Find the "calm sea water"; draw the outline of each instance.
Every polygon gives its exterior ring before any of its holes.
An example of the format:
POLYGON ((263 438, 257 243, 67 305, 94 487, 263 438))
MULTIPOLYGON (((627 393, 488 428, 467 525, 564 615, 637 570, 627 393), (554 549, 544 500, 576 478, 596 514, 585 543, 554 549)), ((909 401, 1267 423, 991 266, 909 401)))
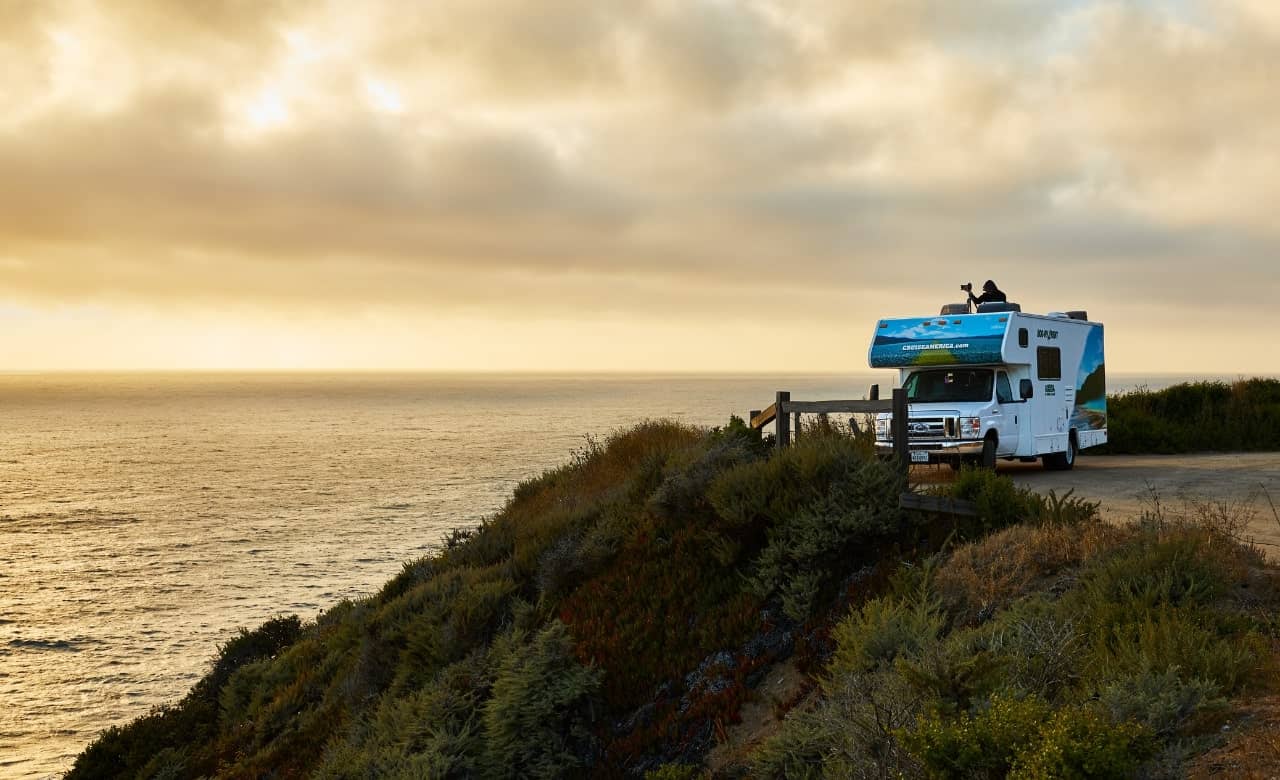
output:
MULTIPOLYGON (((341 599, 372 593, 406 561, 421 556, 450 528, 470 525, 499 509, 517 482, 565 461, 588 434, 601 435, 644 418, 667 417, 705 426, 768 404, 776 389, 789 389, 797 399, 860 398, 871 381, 890 386, 892 374, 850 376, 492 376, 408 375, 0 375, 0 777, 41 777, 59 774, 98 732, 180 698, 205 671, 218 643, 281 612, 309 618, 341 599)), ((1111 389, 1143 384, 1156 389, 1184 377, 1120 377, 1111 389)))

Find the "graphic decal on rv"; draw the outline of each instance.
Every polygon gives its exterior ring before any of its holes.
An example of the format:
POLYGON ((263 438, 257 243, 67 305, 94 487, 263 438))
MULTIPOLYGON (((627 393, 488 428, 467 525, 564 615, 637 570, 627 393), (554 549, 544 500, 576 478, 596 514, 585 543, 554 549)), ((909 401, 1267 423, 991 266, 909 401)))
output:
POLYGON ((1107 409, 1105 389, 1105 360, 1103 348, 1103 328, 1099 326, 1090 328, 1083 351, 1076 382, 1076 401, 1071 418, 1071 426, 1079 430, 1102 430, 1107 428, 1107 409))
POLYGON ((948 365, 993 363, 1001 361, 1001 346, 1007 325, 1007 316, 990 314, 986 315, 966 315, 958 317, 912 318, 881 320, 878 324, 869 355, 869 365, 874 368, 886 368, 928 365, 948 365))

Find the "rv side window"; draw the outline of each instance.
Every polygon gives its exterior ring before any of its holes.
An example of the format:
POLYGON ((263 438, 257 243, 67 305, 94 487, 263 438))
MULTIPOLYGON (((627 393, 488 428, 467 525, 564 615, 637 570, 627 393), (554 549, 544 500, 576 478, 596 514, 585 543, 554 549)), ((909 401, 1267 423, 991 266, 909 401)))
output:
POLYGON ((1061 380, 1061 362, 1060 349, 1055 347, 1037 347, 1037 361, 1038 379, 1043 380, 1061 380))
POLYGON ((1009 379, 1005 372, 1002 371, 997 374, 996 393, 996 400, 1000 403, 1012 403, 1014 400, 1009 379))
POLYGON ((1024 348, 1028 347, 1029 343, 1029 334, 1027 328, 1020 328, 1018 331, 1018 343, 1019 347, 1024 348))

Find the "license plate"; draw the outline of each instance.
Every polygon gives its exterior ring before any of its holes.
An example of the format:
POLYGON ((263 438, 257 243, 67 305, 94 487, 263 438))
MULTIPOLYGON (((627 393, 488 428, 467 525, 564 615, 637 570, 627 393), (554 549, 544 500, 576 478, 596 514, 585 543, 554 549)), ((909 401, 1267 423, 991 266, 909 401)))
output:
POLYGON ((914 463, 929 463, 929 453, 926 451, 912 451, 910 454, 910 461, 914 463))

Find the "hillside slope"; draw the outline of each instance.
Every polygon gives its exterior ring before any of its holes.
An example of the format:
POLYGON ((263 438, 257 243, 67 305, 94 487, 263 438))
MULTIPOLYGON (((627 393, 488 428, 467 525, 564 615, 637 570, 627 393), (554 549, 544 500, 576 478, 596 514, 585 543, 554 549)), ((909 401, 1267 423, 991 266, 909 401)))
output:
POLYGON ((1081 761, 1125 773, 1160 762, 1172 765, 1208 748, 1231 699, 1255 691, 1270 661, 1276 599, 1271 570, 1221 528, 1151 519, 1147 526, 1119 530, 1097 523, 1096 507, 1081 501, 1040 498, 984 473, 963 473, 953 489, 980 506, 980 517, 964 521, 899 511, 902 478, 854 438, 818 427, 780 454, 737 421, 707 432, 667 422, 645 423, 585 449, 570 463, 519 486, 505 509, 476 529, 454 532, 435 554, 409 564, 373 597, 337 605, 309 624, 281 617, 226 644, 207 676, 181 702, 105 733, 80 756, 69 777, 446 777, 690 775, 727 733, 769 669, 786 658, 808 676, 809 697, 771 703, 785 723, 773 737, 743 748, 722 771, 770 776, 916 774, 1048 777, 1081 761))

